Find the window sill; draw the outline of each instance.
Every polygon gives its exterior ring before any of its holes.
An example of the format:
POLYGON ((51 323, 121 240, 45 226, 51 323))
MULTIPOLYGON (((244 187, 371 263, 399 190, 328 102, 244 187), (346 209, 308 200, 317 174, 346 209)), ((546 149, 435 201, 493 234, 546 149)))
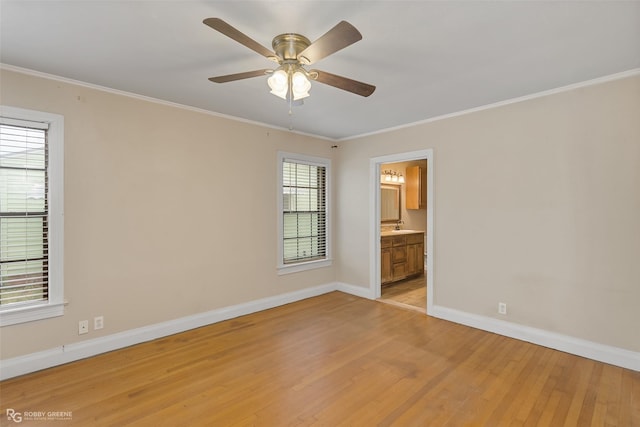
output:
POLYGON ((284 275, 292 273, 310 270, 320 268, 331 266, 333 260, 327 259, 311 261, 292 264, 278 265, 278 275, 284 275))
POLYGON ((0 310, 0 327, 24 323, 39 320, 61 316, 64 314, 64 309, 65 303, 44 303, 46 304, 28 305, 0 310))

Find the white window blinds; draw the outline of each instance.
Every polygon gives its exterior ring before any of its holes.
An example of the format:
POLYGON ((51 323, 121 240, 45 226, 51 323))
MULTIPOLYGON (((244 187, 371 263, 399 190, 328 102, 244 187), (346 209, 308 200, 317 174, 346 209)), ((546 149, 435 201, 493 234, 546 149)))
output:
POLYGON ((0 118, 0 306, 37 301, 47 301, 49 292, 48 285, 48 174, 47 123, 0 118))
POLYGON ((327 255, 327 202, 326 175, 327 171, 325 166, 307 163, 296 160, 283 159, 282 174, 283 258, 282 263, 287 264, 326 259, 327 255))

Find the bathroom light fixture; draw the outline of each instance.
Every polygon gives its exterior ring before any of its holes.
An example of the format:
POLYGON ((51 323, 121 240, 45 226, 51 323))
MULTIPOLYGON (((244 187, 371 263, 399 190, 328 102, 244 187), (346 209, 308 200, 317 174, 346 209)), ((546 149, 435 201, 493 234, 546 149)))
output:
POLYGON ((385 170, 381 175, 381 182, 383 182, 399 184, 405 183, 405 180, 403 175, 395 171, 391 170, 385 170))

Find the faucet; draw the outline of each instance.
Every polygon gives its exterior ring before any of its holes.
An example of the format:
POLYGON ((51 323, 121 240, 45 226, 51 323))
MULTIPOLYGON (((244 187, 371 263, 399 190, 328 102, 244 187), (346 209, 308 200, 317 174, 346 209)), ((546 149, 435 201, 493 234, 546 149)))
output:
POLYGON ((398 220, 395 227, 395 230, 399 230, 401 229, 400 225, 404 223, 402 220, 398 220))

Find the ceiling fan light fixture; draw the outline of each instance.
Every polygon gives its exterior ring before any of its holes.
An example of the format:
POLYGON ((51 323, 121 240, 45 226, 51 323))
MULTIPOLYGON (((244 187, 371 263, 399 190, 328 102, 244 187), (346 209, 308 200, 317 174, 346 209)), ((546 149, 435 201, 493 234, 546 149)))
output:
POLYGON ((287 73, 283 69, 279 69, 272 73, 272 75, 267 79, 268 84, 271 89, 271 93, 281 98, 286 100, 287 93, 289 84, 289 77, 287 73))
POLYGON ((293 73, 291 78, 292 84, 291 83, 292 89, 293 99, 296 100, 302 99, 309 96, 309 91, 311 87, 311 84, 304 72, 299 69, 293 73))

